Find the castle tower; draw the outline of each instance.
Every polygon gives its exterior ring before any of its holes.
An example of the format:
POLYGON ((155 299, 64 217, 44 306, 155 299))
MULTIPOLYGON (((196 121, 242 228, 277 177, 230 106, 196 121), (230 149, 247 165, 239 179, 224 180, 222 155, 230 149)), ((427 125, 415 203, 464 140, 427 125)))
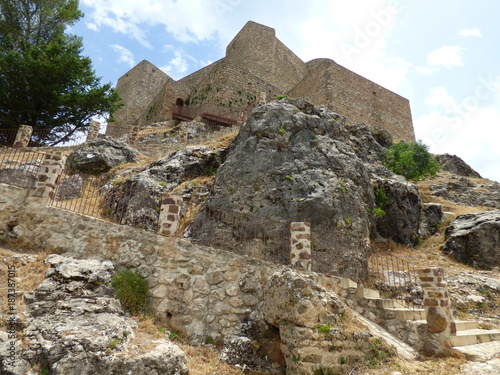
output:
POLYGON ((258 77, 274 86, 283 90, 283 93, 289 90, 307 74, 307 69, 305 63, 282 43, 276 37, 275 29, 250 21, 249 20, 241 30, 229 44, 226 49, 226 54, 225 61, 230 64, 235 65, 258 77))

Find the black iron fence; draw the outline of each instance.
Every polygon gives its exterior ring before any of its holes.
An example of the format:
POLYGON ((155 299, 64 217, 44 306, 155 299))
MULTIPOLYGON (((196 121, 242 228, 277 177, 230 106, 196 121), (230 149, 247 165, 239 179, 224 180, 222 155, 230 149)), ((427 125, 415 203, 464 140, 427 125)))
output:
POLYGON ((390 298, 395 300, 405 307, 414 309, 422 307, 423 303, 423 297, 421 287, 419 286, 417 273, 418 267, 403 259, 391 254, 381 253, 375 253, 369 259, 369 274, 368 283, 377 288, 382 296, 386 298, 390 298))
POLYGON ((34 188, 43 159, 45 154, 28 150, 8 148, 0 148, 0 182, 22 188, 29 189, 34 188))
POLYGON ((209 246, 249 256, 274 262, 280 264, 290 264, 290 232, 289 223, 269 219, 247 213, 239 212, 209 205, 204 205, 195 219, 190 223, 185 232, 185 236, 196 242, 209 246))
POLYGON ((72 173, 66 170, 61 175, 54 197, 51 202, 51 206, 102 219, 108 221, 132 226, 151 231, 156 232, 161 208, 161 192, 149 190, 143 187, 112 182, 105 175, 99 176, 87 175, 80 173, 72 173))

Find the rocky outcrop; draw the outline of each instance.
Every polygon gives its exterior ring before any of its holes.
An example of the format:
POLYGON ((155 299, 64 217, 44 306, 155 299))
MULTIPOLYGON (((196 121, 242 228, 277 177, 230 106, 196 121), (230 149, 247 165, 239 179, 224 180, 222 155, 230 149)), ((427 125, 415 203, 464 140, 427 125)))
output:
POLYGON ((440 197, 452 202, 462 205, 471 206, 480 206, 496 208, 500 208, 500 184, 497 182, 486 180, 479 182, 472 181, 468 178, 460 176, 439 174, 438 177, 446 177, 445 181, 429 185, 429 188, 433 196, 440 197))
POLYGON ((114 296, 114 291, 108 286, 114 269, 111 261, 79 260, 51 254, 45 261, 51 266, 47 273, 47 277, 34 292, 25 296, 28 313, 28 321, 24 332, 25 344, 17 343, 20 350, 17 368, 10 368, 8 363, 3 363, 2 374, 20 375, 33 366, 38 366, 54 375, 133 374, 163 374, 182 375, 188 373, 186 356, 179 347, 166 340, 155 341, 152 350, 145 352, 138 349, 134 342, 136 323, 126 316, 120 303, 114 296))
MULTIPOLYGON (((316 107, 304 100, 281 99, 255 109, 231 146, 226 160, 217 172, 214 193, 208 200, 208 204, 237 211, 250 212, 265 218, 289 222, 302 221, 311 222, 315 244, 318 251, 318 264, 327 267, 318 271, 348 275, 355 279, 365 278, 368 249, 367 243, 372 225, 373 192, 369 173, 363 161, 354 152, 354 145, 350 140, 352 136, 341 122, 340 116, 321 107, 316 107)), ((208 228, 212 225, 202 212, 195 220, 194 225, 202 235, 210 235, 208 228)), ((233 230, 229 223, 221 223, 222 229, 226 228, 229 242, 233 230)), ((255 230, 268 232, 267 228, 255 228, 255 230)))
POLYGON ((380 180, 374 184, 375 189, 379 189, 383 188, 387 197, 387 204, 382 208, 385 212, 385 216, 378 218, 376 226, 378 232, 382 237, 390 239, 398 243, 409 245, 415 245, 418 241, 418 233, 420 217, 420 197, 416 186, 400 176, 395 176, 394 178, 380 180))
POLYGON ((500 266, 500 210, 465 214, 457 217, 448 227, 445 232, 446 241, 442 249, 443 253, 452 255, 457 260, 473 267, 490 270, 500 266))
POLYGON ((434 157, 441 165, 443 171, 447 171, 457 175, 468 177, 477 178, 481 178, 480 174, 473 169, 465 162, 462 159, 455 155, 445 154, 441 154, 437 155, 434 155, 434 157))
POLYGON ((105 201, 105 208, 115 220, 121 223, 141 227, 145 229, 155 231, 157 225, 160 209, 160 200, 163 194, 171 191, 184 181, 201 176, 214 174, 221 163, 224 150, 211 148, 204 146, 191 146, 176 152, 154 162, 141 171, 122 181, 108 184, 104 189, 105 201))
POLYGON ((136 162, 138 153, 137 151, 125 143, 107 136, 85 143, 69 155, 65 166, 71 171, 92 174, 98 174, 107 172, 117 165, 130 162, 136 162))
POLYGON ((442 205, 437 203, 424 203, 420 213, 419 236, 425 239, 437 233, 439 229, 439 225, 443 219, 442 205))
POLYGON ((348 313, 348 309, 339 299, 336 295, 320 287, 311 280, 291 270, 284 270, 273 275, 264 287, 263 292, 263 301, 259 307, 260 314, 265 321, 273 326, 278 328, 281 340, 281 350, 286 362, 287 374, 312 374, 323 369, 324 373, 342 373, 348 368, 353 368, 357 362, 364 362, 372 357, 371 348, 371 335, 367 329, 356 324, 348 313))

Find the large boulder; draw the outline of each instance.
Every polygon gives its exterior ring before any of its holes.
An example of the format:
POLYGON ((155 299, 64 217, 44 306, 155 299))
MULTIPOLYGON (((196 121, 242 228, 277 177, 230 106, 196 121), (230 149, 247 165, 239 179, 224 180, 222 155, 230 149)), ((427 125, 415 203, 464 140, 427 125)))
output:
POLYGON ((377 219, 377 232, 383 237, 405 245, 416 245, 418 241, 418 234, 420 215, 420 197, 416 186, 400 176, 394 176, 394 178, 388 179, 381 179, 374 184, 375 190, 383 188, 387 197, 387 205, 383 207, 386 215, 377 219))
MULTIPOLYGON (((153 346, 151 350, 139 350, 133 343, 134 333, 137 323, 127 317, 120 303, 114 296, 114 292, 109 285, 114 267, 110 261, 78 260, 58 255, 51 255, 45 260, 51 267, 47 273, 47 277, 34 292, 25 296, 27 305, 28 321, 24 332, 25 340, 16 344, 17 348, 21 348, 17 354, 18 368, 11 366, 5 361, 0 366, 0 374, 22 374, 32 367, 38 366, 55 375, 79 374, 83 375, 104 374, 129 374, 136 375, 149 374, 158 375, 162 374, 183 375, 188 373, 187 358, 180 348, 167 340, 152 341, 153 346)), ((4 337, 0 334, 0 350, 5 346, 4 337)))
POLYGON ((443 216, 442 205, 437 203, 424 203, 422 208, 420 212, 420 216, 419 235, 423 238, 427 238, 437 233, 439 229, 439 224, 441 224, 443 216))
MULTIPOLYGON (((311 223, 317 259, 318 271, 345 275, 357 280, 366 276, 369 235, 372 223, 373 195, 369 173, 363 161, 355 154, 355 146, 347 129, 342 123, 340 116, 322 107, 316 107, 304 100, 282 99, 259 107, 254 110, 229 149, 227 159, 217 172, 214 193, 208 200, 208 205, 249 213, 265 218, 287 222, 305 221, 311 223)), ((192 234, 199 237, 212 235, 213 221, 202 210, 192 225, 198 232, 192 234)), ((246 234, 248 238, 238 238, 238 241, 256 241, 252 233, 270 233, 269 222, 262 221, 261 226, 257 223, 246 234)), ((219 222, 220 230, 228 232, 224 242, 230 243, 237 228, 226 222, 219 222)))
POLYGON ((184 181, 205 175, 213 175, 221 163, 224 150, 205 146, 192 146, 171 154, 154 162, 139 172, 126 179, 119 178, 121 182, 113 182, 105 186, 103 190, 105 198, 105 209, 113 219, 121 223, 140 227, 147 230, 156 231, 160 209, 160 200, 164 193, 171 191, 184 181))
POLYGON ((448 227, 445 232, 446 241, 442 249, 443 253, 452 255, 458 261, 477 268, 490 270, 500 266, 500 210, 464 214, 457 217, 448 227))
POLYGON ((138 153, 137 151, 124 142, 105 136, 83 144, 68 156, 66 166, 70 171, 92 174, 99 174, 107 172, 117 165, 130 162, 136 162, 138 153))
POLYGON ((464 161, 456 155, 444 154, 433 155, 434 157, 441 165, 443 171, 447 171, 461 176, 476 178, 481 178, 480 174, 473 169, 464 161))

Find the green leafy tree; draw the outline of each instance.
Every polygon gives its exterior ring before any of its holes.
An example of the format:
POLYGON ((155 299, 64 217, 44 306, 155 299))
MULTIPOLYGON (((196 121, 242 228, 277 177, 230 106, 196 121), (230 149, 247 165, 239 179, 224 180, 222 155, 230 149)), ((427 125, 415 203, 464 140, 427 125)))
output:
POLYGON ((15 129, 24 123, 39 131, 41 144, 52 145, 69 140, 77 132, 86 130, 93 116, 105 116, 118 109, 119 96, 110 84, 101 84, 93 69, 91 59, 82 56, 82 38, 65 34, 66 27, 75 23, 82 15, 78 8, 78 0, 0 0, 0 88, 0 129, 15 129))
POLYGON ((386 154, 385 165, 395 173, 403 176, 409 180, 413 181, 417 181, 426 177, 434 176, 441 167, 439 163, 435 160, 429 152, 427 146, 420 141, 409 143, 401 142, 390 146, 389 150, 386 154))

